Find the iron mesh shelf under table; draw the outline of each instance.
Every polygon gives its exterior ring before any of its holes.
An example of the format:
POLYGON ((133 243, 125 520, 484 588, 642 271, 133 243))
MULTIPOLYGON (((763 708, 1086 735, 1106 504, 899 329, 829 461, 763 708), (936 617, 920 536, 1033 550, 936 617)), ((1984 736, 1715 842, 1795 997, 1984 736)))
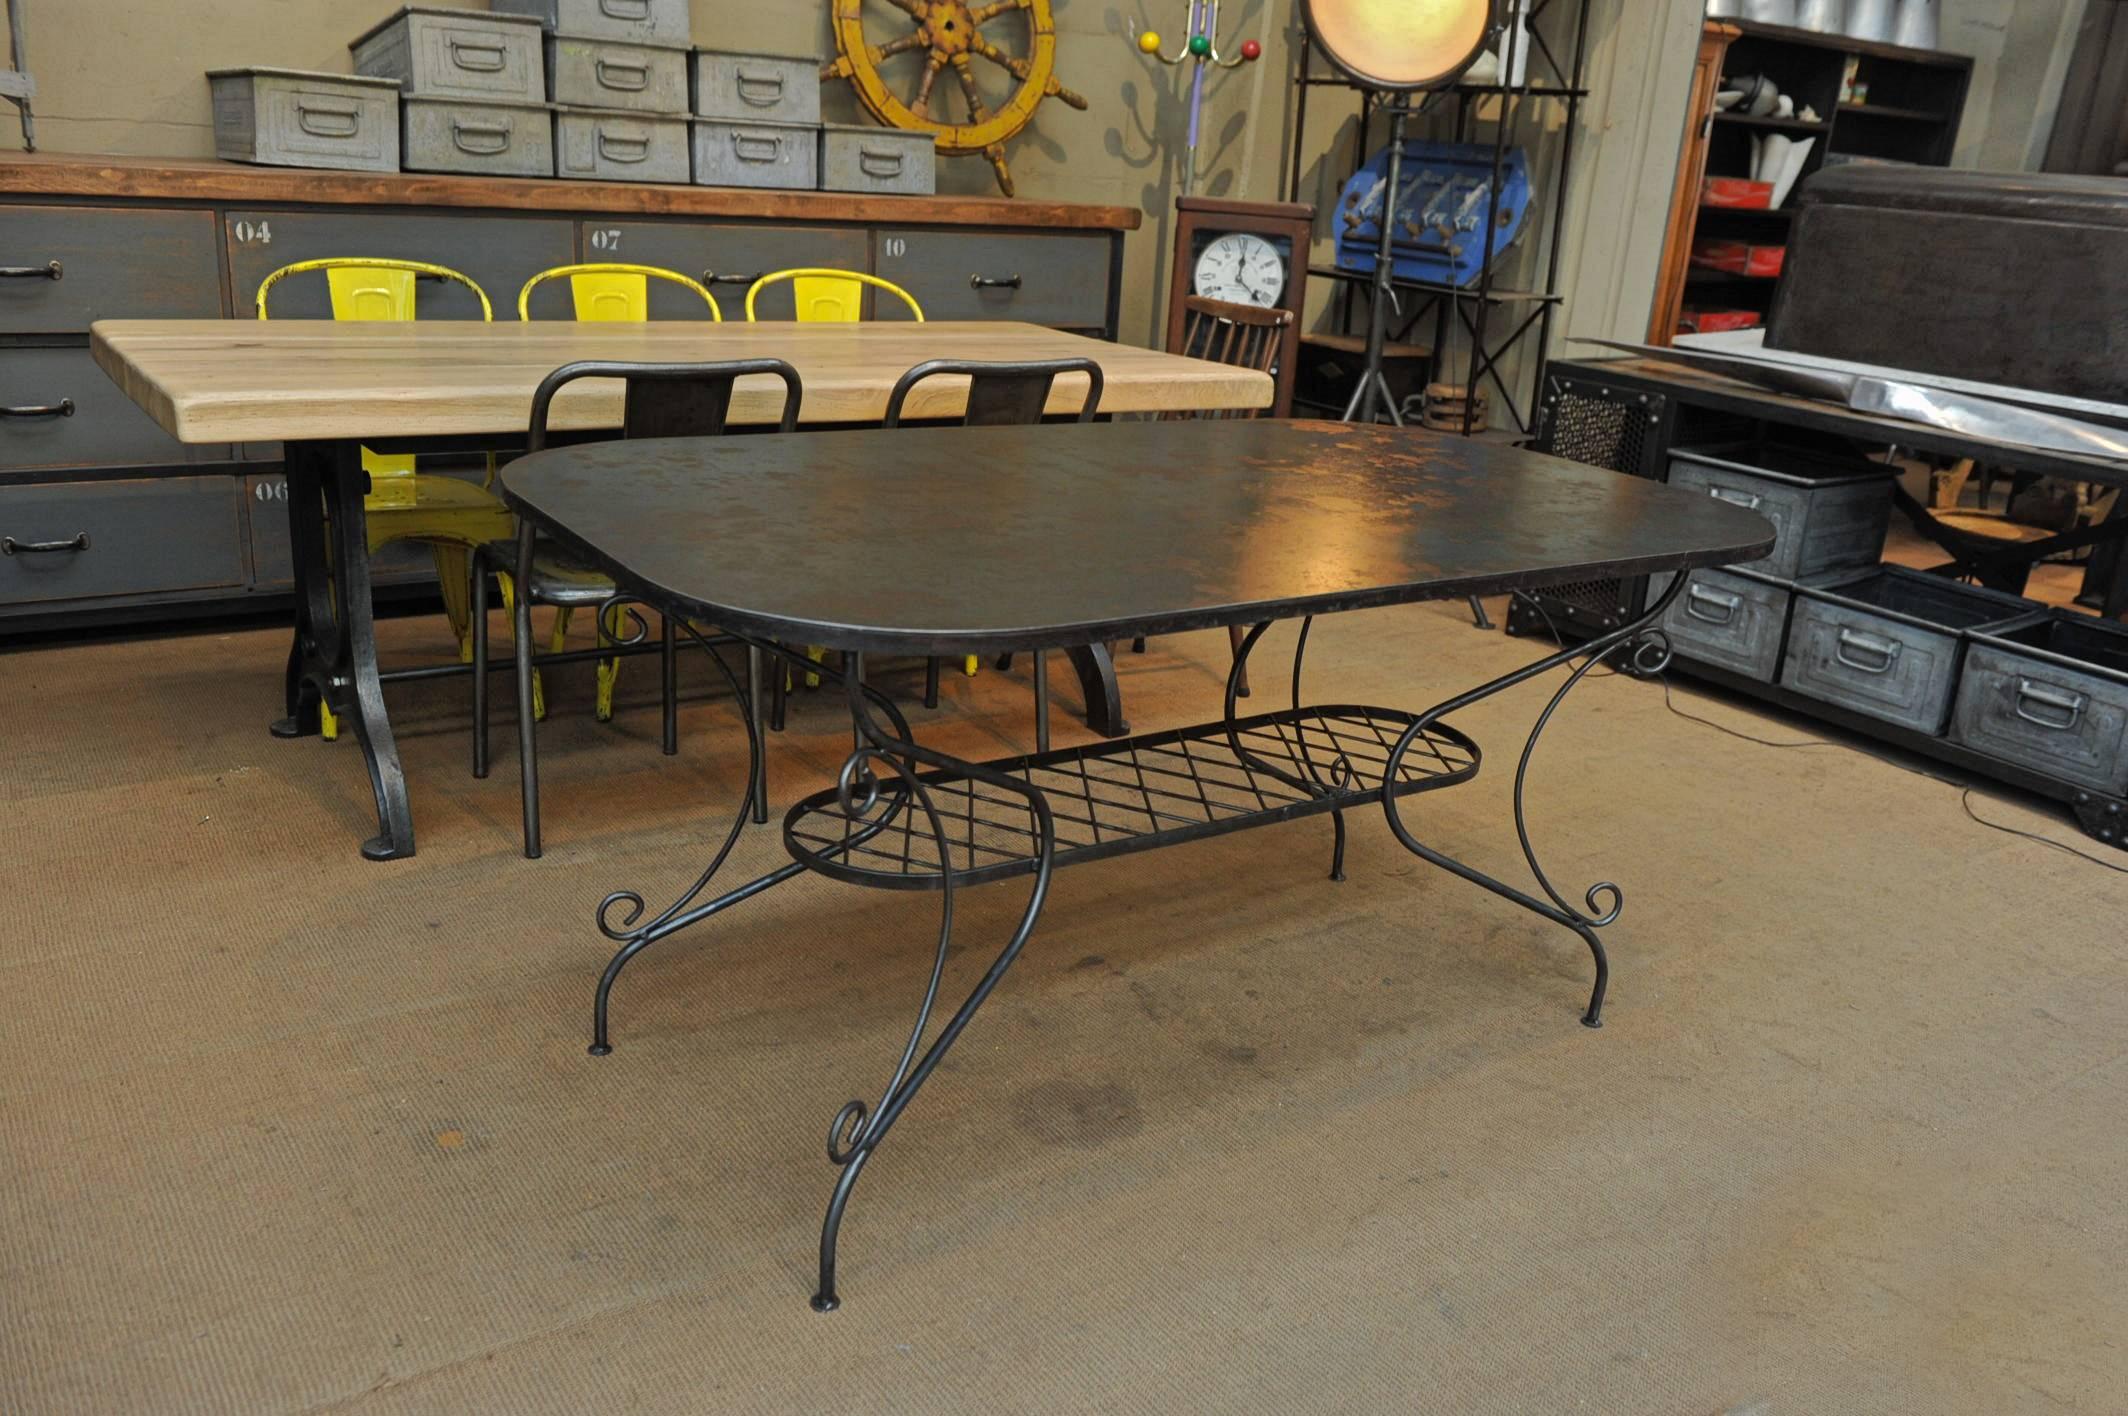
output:
MULTIPOLYGON (((991 762, 987 768, 1018 778, 1045 795, 1053 815, 1058 867, 1380 801, 1391 751, 1417 715, 1378 707, 1322 706, 1239 719, 1222 722, 991 762), (1317 787, 1310 791, 1250 765, 1233 750, 1235 741, 1257 761, 1317 787)), ((831 877, 885 889, 938 890, 944 881, 929 819, 897 778, 887 776, 870 811, 849 811, 831 788, 799 800, 785 818, 784 841, 796 861, 831 877)), ((1033 873, 1037 869, 1035 820, 1026 803, 987 783, 944 770, 917 774, 944 823, 955 884, 974 884, 1033 873)), ((1476 776, 1481 754, 1472 739, 1443 723, 1429 724, 1404 757, 1394 790, 1398 797, 1458 784, 1476 776)))

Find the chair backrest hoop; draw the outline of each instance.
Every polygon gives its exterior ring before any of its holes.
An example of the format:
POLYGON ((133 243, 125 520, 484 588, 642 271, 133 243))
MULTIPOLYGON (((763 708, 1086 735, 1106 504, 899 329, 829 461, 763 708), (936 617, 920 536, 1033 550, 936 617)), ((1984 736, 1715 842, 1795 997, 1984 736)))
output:
POLYGON ((786 391, 777 430, 787 432, 795 430, 802 400, 802 383, 797 369, 781 359, 759 359, 688 364, 665 364, 619 361, 577 361, 554 370, 541 381, 533 398, 527 438, 528 451, 537 452, 548 446, 548 426, 553 398, 567 384, 586 378, 615 378, 625 381, 622 438, 713 436, 724 433, 735 384, 740 378, 755 374, 779 377, 786 391))
POLYGON ((683 287, 703 300, 714 322, 723 322, 721 309, 711 292, 701 283, 679 272, 648 265, 600 262, 563 265, 537 273, 521 288, 517 304, 519 320, 530 321, 529 301, 534 289, 543 282, 565 277, 570 279, 574 316, 578 322, 642 322, 648 319, 648 287, 650 280, 660 280, 683 287))
POLYGON ((327 271, 336 320, 401 320, 414 318, 414 280, 421 277, 450 281, 471 290, 481 306, 483 321, 493 321, 492 306, 483 288, 468 276, 450 268, 429 263, 376 257, 335 257, 300 261, 271 272, 259 285, 255 298, 256 318, 268 320, 268 295, 272 287, 286 277, 313 271, 327 271), (357 272, 372 272, 397 277, 379 281, 374 287, 365 287, 347 277, 357 272))
POLYGON ((1084 424, 1097 414, 1105 383, 1099 364, 1087 358, 1044 361, 1010 362, 931 360, 913 367, 898 379, 889 396, 883 424, 890 428, 900 426, 906 402, 917 385, 933 377, 961 375, 970 379, 966 407, 959 420, 963 426, 1027 425, 1041 422, 1056 378, 1066 374, 1084 374, 1089 383, 1075 420, 1084 424))
POLYGON ((757 322, 756 300, 761 290, 784 281, 792 282, 795 316, 799 322, 857 322, 861 319, 863 288, 869 287, 890 293, 904 303, 917 323, 926 321, 921 306, 909 292, 893 282, 866 273, 835 268, 793 268, 762 275, 747 289, 745 311, 748 322, 757 322))

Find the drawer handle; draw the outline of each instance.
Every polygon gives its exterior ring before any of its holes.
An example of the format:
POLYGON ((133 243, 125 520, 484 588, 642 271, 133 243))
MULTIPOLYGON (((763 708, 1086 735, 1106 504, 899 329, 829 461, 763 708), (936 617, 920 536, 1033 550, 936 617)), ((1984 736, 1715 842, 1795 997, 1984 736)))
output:
MULTIPOLYGON (((859 170, 872 178, 887 179, 899 177, 902 173, 904 155, 898 150, 881 150, 859 147, 859 170)), ((1013 282, 1016 286, 1018 278, 1014 277, 1013 282)))
POLYGON ((649 155, 650 143, 648 138, 621 134, 610 134, 602 130, 597 133, 597 146, 601 157, 616 163, 631 164, 645 162, 649 155))
POLYGON ((784 97, 785 81, 783 74, 774 71, 750 73, 743 68, 736 70, 736 95, 747 105, 762 108, 775 108, 784 97))
POLYGON ((595 78, 600 87, 620 91, 636 92, 647 89, 649 80, 649 66, 642 64, 631 64, 599 58, 595 63, 595 78))
POLYGON ((350 138, 356 136, 360 128, 359 110, 355 106, 325 105, 298 99, 296 105, 298 124, 302 131, 309 135, 325 138, 350 138))
POLYGON ((706 270, 702 274, 702 284, 709 285, 752 286, 762 278, 760 274, 721 274, 706 270))
POLYGON ((649 18, 650 0, 599 0, 599 11, 608 18, 627 21, 641 21, 649 18))
POLYGON ((1762 504, 1762 498, 1757 495, 1737 490, 1716 486, 1709 489, 1710 497, 1749 510, 1757 511, 1762 504))
POLYGON ((731 136, 735 156, 739 161, 756 165, 772 165, 780 159, 782 152, 782 144, 779 138, 735 131, 731 136))
POLYGON ((54 259, 41 266, 0 267, 0 278, 22 279, 27 278, 43 278, 55 281, 63 278, 63 265, 61 261, 54 259))
POLYGON ((1842 628, 1838 633, 1834 656, 1840 664, 1864 673, 1878 675, 1889 673, 1898 661, 1903 649, 1901 642, 1842 628), (1863 657, 1850 657, 1850 651, 1863 657))
POLYGON ((454 118, 452 122, 452 140, 458 149, 470 155, 489 156, 506 152, 511 146, 513 124, 507 121, 500 124, 470 123, 454 118))
POLYGON ((1021 275, 1017 274, 1002 278, 987 277, 978 274, 970 276, 971 289, 1000 288, 1020 289, 1023 283, 1021 275))
POLYGON ((75 404, 71 398, 62 398, 58 403, 47 405, 0 406, 0 417, 26 419, 60 417, 72 417, 75 412, 75 404))
POLYGON ((2073 731, 2079 723, 2087 701, 2084 695, 2035 683, 2027 679, 2019 679, 2014 708, 2018 717, 2050 731, 2073 731), (2038 705, 2044 711, 2034 712, 2027 708, 2027 703, 2038 705))
POLYGON ((451 61, 455 67, 469 72, 492 73, 504 71, 506 63, 506 52, 503 46, 496 44, 463 41, 452 37, 448 42, 451 61))
POLYGON ((90 535, 85 531, 67 540, 43 542, 21 542, 10 536, 0 538, 0 553, 9 556, 20 554, 44 554, 86 551, 90 546, 90 535))
POLYGON ((1692 584, 1687 590, 1685 609, 1690 617, 1718 626, 1727 626, 1734 622, 1742 603, 1740 596, 1721 594, 1692 584), (1719 611, 1718 615, 1701 606, 1710 606, 1719 611))

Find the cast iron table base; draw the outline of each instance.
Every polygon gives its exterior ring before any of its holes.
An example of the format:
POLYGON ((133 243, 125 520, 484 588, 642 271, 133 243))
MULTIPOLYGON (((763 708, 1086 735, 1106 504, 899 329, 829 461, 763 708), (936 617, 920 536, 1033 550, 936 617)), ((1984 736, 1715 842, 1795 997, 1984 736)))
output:
MULTIPOLYGON (((1342 881, 1347 810, 1379 803, 1391 833, 1411 853, 1576 934, 1590 951, 1595 977, 1582 1022, 1600 1028, 1609 968, 1599 933, 1619 919, 1625 899, 1617 884, 1598 883, 1575 906, 1548 879, 1531 840, 1523 795, 1536 744, 1567 694, 1601 664, 1624 661, 1640 674, 1660 673, 1671 653, 1656 624, 1690 577, 1680 573, 1657 604, 1632 624, 1550 656, 1420 712, 1350 705, 1304 706, 1301 679, 1311 620, 1303 619, 1294 653, 1291 709, 1237 718, 1236 707, 1249 656, 1271 625, 1255 624, 1236 653, 1219 722, 977 764, 919 745, 893 702, 863 681, 859 654, 838 674, 764 641, 748 644, 843 683, 858 738, 833 787, 796 801, 783 820, 790 863, 703 901, 753 811, 762 738, 747 724, 755 766, 731 826, 707 867, 678 898, 647 921, 641 894, 618 890, 600 902, 597 927, 619 945, 594 991, 592 1054, 610 1054, 609 1001, 618 974, 644 949, 808 871, 875 888, 937 891, 942 898, 938 940, 913 1026, 876 1104, 852 1099, 827 1127, 826 1155, 838 1172, 823 1222, 814 1310, 836 1309, 838 1232, 860 1173, 906 1108, 1015 961, 1036 925, 1055 868, 1310 816, 1332 817, 1331 879, 1342 881), (1539 713, 1516 764, 1512 801, 1517 840, 1540 895, 1496 879, 1418 840, 1402 815, 1405 798, 1473 780, 1482 762, 1477 743, 1445 721, 1448 715, 1558 668, 1570 671, 1539 713), (953 932, 955 893, 965 886, 1031 875, 1032 885, 1017 927, 959 1007, 933 1032, 953 932)), ((703 647, 740 697, 738 675, 705 640, 703 647)))

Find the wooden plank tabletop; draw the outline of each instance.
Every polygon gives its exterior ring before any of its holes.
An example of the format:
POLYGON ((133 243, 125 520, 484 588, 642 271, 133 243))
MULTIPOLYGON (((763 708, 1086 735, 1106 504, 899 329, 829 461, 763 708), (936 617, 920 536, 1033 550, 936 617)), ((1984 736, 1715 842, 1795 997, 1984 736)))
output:
POLYGON ((1144 216, 1137 208, 992 197, 869 195, 652 184, 336 171, 247 165, 205 159, 72 155, 41 152, 0 157, 0 194, 206 202, 476 208, 561 212, 1013 228, 1128 231, 1138 229, 1144 216))
MULTIPOLYGON (((1107 385, 1100 410, 1112 413, 1265 408, 1273 400, 1273 381, 1261 373, 1012 322, 888 322, 849 324, 653 322, 640 324, 479 322, 337 323, 331 321, 107 320, 92 326, 92 353, 98 365, 169 433, 186 443, 476 435, 524 431, 538 381, 559 366, 582 358, 687 363, 778 356, 800 370, 806 423, 877 421, 896 377, 917 363, 940 358, 1011 361, 1086 357, 1100 362, 1107 385)), ((613 427, 620 419, 619 384, 601 379, 574 384, 555 400, 551 425, 559 429, 613 427)), ((781 383, 759 376, 739 382, 730 416, 737 423, 773 423, 781 412, 781 383)), ((964 408, 966 380, 941 378, 921 385, 906 409, 911 419, 954 417, 964 408)), ((1084 396, 1085 378, 1059 378, 1049 406, 1053 413, 1076 413, 1084 396)))
POLYGON ((679 603, 721 627, 843 649, 920 654, 962 654, 1083 644, 1191 629, 1753 560, 1772 547, 1774 526, 1759 515, 1705 495, 1536 453, 1418 429, 1253 419, 807 433, 767 439, 656 439, 563 446, 513 461, 500 472, 505 498, 660 604, 679 603), (788 534, 805 525, 867 527, 862 556, 838 538, 788 534))

